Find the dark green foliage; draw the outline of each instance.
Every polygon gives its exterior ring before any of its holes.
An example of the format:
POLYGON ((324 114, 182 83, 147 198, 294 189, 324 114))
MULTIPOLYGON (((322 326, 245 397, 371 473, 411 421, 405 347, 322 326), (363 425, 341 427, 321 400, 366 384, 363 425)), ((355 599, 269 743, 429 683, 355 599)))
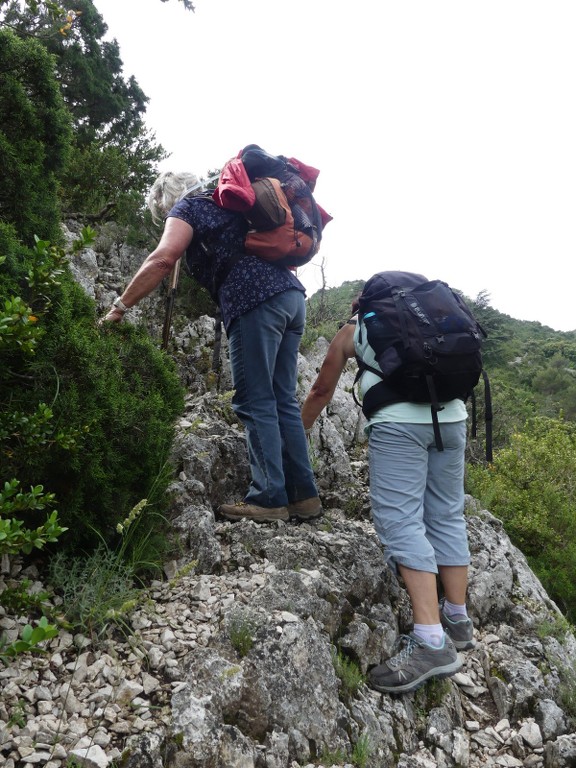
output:
POLYGON ((13 247, 15 243, 11 227, 1 225, 2 243, 6 252, 0 255, 1 276, 7 275, 6 286, 10 286, 10 278, 21 273, 14 266, 14 254, 21 256, 25 265, 21 281, 16 278, 16 287, 21 282, 29 299, 28 303, 12 291, 0 292, 0 349, 4 363, 0 368, 0 446, 0 542, 0 554, 30 554, 33 549, 42 549, 46 543, 54 543, 65 530, 59 523, 54 494, 45 491, 42 483, 23 488, 13 470, 19 453, 28 455, 31 448, 46 447, 49 443, 62 446, 75 437, 65 431, 56 432, 51 428, 52 412, 45 403, 37 403, 35 407, 12 405, 17 399, 21 384, 26 382, 26 365, 37 350, 44 333, 39 321, 50 306, 50 290, 57 285, 65 255, 60 249, 51 248, 45 243, 37 242, 31 259, 26 260, 25 255, 20 249, 13 247), (5 268, 7 264, 12 264, 12 269, 5 268))
MULTIPOLYGON (((6 19, 24 42, 34 35, 33 45, 42 50, 54 73, 54 85, 67 120, 72 123, 73 133, 67 138, 68 164, 58 166, 62 206, 65 211, 88 221, 102 221, 113 217, 119 224, 132 224, 142 219, 143 197, 156 175, 156 164, 168 155, 156 142, 154 134, 147 129, 144 120, 148 99, 134 77, 125 78, 118 42, 103 40, 108 27, 91 0, 79 0, 74 6, 75 19, 64 35, 59 32, 64 20, 53 15, 41 6, 23 10, 18 4, 12 4, 5 12, 6 19)), ((31 228, 34 233, 42 232, 53 241, 56 235, 42 226, 40 216, 31 228)), ((46 147, 45 138, 35 133, 35 141, 46 147)), ((19 121, 21 111, 18 104, 16 114, 19 121)))
POLYGON ((85 146, 80 146, 74 141, 66 171, 62 176, 61 194, 63 207, 67 215, 73 215, 95 221, 114 220, 118 225, 142 226, 144 197, 156 176, 155 164, 166 156, 162 148, 153 144, 153 140, 142 125, 137 142, 122 141, 112 144, 100 138, 85 146))
POLYGON ((74 11, 78 13, 71 27, 63 34, 59 31, 63 24, 63 19, 56 17, 48 10, 40 5, 32 9, 23 8, 17 3, 10 4, 4 15, 11 28, 23 39, 34 36, 54 58, 58 81, 61 85, 66 105, 72 117, 76 135, 80 137, 83 144, 89 143, 104 129, 111 137, 121 135, 132 129, 134 120, 143 116, 146 109, 147 98, 134 78, 125 79, 122 72, 123 65, 117 41, 102 40, 108 28, 92 0, 77 0, 74 4, 74 11))
POLYGON ((307 300, 307 325, 302 343, 304 348, 308 347, 321 335, 329 341, 335 336, 341 325, 347 321, 352 315, 351 305, 362 290, 364 281, 349 281, 343 283, 339 288, 321 289, 307 300))
POLYGON ((98 330, 94 326, 94 309, 78 287, 69 282, 62 296, 58 315, 53 317, 33 368, 36 397, 42 400, 53 398, 56 419, 65 419, 67 427, 79 429, 88 426, 81 450, 72 454, 54 450, 39 457, 28 470, 51 479, 50 487, 57 495, 62 521, 75 530, 75 537, 82 531, 89 537, 88 524, 109 538, 117 523, 137 501, 146 496, 157 503, 166 486, 165 466, 173 437, 173 421, 183 406, 181 389, 168 358, 153 346, 145 332, 127 324, 98 330), (151 488, 157 480, 158 484, 155 495, 151 488))
POLYGON ((0 179, 0 220, 13 224, 18 235, 27 245, 32 245, 34 235, 40 232, 55 242, 60 236, 59 221, 60 213, 56 195, 57 189, 57 174, 61 172, 67 159, 71 136, 69 115, 65 107, 54 73, 54 63, 52 58, 38 41, 31 39, 20 39, 9 30, 0 29, 0 179))
MULTIPOLYGON (((152 513, 166 504, 164 494, 171 475, 167 463, 173 432, 174 419, 183 407, 183 394, 173 365, 169 359, 154 346, 144 331, 128 325, 100 328, 96 325, 94 304, 66 271, 52 290, 50 311, 41 319, 44 332, 32 357, 13 358, 11 366, 0 379, 0 402, 6 413, 29 413, 28 421, 43 402, 50 412, 44 438, 36 427, 36 440, 25 439, 21 428, 13 431, 6 427, 0 455, 2 478, 17 477, 24 487, 43 485, 55 494, 61 522, 70 529, 60 542, 89 547, 96 529, 107 540, 113 537, 116 525, 141 498, 148 497, 152 513)), ((0 272, 0 296, 2 292, 2 276, 0 272)))
POLYGON ((576 498, 574 492, 574 479, 576 475, 576 424, 540 417, 531 420, 524 425, 522 433, 517 432, 511 435, 509 445, 496 453, 493 463, 487 467, 470 466, 467 473, 467 491, 482 501, 486 508, 503 521, 507 532, 513 542, 527 557, 532 567, 551 596, 565 612, 570 621, 576 620, 576 584, 573 579, 576 568, 576 498))
POLYGON ((214 316, 217 310, 217 306, 211 298, 208 292, 200 286, 182 270, 180 274, 180 278, 173 317, 176 325, 180 322, 187 323, 204 315, 214 316))
POLYGON ((464 299, 487 334, 487 338, 484 342, 482 352, 485 369, 491 370, 497 366, 505 364, 510 359, 508 345, 512 337, 512 331, 505 321, 506 316, 500 313, 489 305, 489 296, 486 291, 481 291, 474 300, 463 295, 464 299))
MULTIPOLYGON (((31 499, 30 488, 36 495, 22 517, 29 516, 53 497, 61 522, 71 529, 64 538, 74 548, 94 546, 94 529, 107 541, 114 537, 115 526, 142 497, 150 499, 143 517, 156 515, 165 503, 165 491, 171 475, 167 464, 175 415, 182 409, 182 391, 172 362, 156 349, 145 333, 130 326, 97 328, 94 304, 72 280, 62 254, 48 244, 30 249, 38 232, 58 244, 60 235, 59 179, 64 202, 81 216, 104 217, 114 214, 120 223, 142 220, 143 196, 155 174, 154 164, 165 156, 142 124, 147 100, 134 78, 124 79, 117 43, 102 41, 107 28, 91 0, 79 0, 74 9, 81 12, 70 28, 40 5, 2 2, 0 38, 0 263, 0 344, 4 361, 0 377, 0 476, 22 500, 31 499)), ((143 538, 150 537, 143 522, 143 538)))

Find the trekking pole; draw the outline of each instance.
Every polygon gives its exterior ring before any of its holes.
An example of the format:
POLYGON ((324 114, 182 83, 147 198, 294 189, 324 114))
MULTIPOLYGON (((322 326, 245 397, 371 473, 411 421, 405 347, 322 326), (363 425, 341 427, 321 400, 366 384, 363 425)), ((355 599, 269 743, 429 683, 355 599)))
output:
POLYGON ((222 322, 220 309, 217 307, 214 320, 215 337, 212 361, 212 369, 216 376, 216 388, 218 392, 220 388, 221 368, 221 354, 222 332, 222 322))
POLYGON ((166 311, 162 334, 162 343, 161 348, 165 350, 167 349, 169 339, 177 285, 178 283, 181 260, 179 258, 172 270, 170 277, 168 294, 166 301, 166 311))

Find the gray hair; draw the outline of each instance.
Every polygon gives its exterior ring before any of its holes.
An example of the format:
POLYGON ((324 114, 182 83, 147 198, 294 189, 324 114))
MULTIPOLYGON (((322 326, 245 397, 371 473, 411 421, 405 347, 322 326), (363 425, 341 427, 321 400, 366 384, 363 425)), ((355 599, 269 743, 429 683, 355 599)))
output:
POLYGON ((173 206, 187 195, 204 187, 204 183, 200 182, 197 176, 189 172, 176 173, 168 171, 160 174, 151 187, 147 202, 153 221, 157 224, 162 223, 164 219, 173 206))

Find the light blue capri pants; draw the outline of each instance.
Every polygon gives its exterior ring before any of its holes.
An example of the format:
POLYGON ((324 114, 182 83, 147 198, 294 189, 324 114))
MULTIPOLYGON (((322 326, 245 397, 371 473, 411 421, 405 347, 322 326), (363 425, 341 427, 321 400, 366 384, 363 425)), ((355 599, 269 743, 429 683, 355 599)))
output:
POLYGON ((470 562, 464 508, 464 452, 466 440, 466 421, 440 424, 444 451, 437 451, 432 425, 379 422, 371 426, 369 440, 370 492, 375 529, 385 548, 386 562, 396 572, 397 563, 415 570, 438 573, 438 566, 467 566, 470 562))

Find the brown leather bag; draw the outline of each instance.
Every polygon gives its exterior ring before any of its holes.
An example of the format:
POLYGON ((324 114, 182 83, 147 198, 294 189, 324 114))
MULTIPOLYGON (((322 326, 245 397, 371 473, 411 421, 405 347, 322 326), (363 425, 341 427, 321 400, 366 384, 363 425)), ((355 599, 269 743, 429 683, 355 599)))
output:
POLYGON ((296 228, 293 215, 280 181, 272 176, 255 180, 252 184, 256 197, 254 205, 245 215, 251 226, 245 240, 245 251, 269 261, 282 261, 289 265, 303 263, 311 258, 316 252, 318 243, 296 228))

